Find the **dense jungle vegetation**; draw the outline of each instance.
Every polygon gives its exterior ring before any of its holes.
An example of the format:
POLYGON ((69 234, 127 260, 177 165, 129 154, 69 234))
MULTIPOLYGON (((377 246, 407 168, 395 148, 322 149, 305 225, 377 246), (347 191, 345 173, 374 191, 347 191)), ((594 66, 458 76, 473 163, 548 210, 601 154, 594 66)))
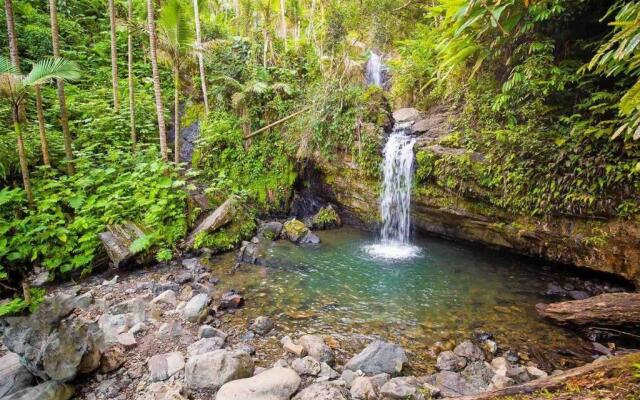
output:
MULTIPOLYGON (((445 139, 448 146, 472 149, 485 155, 482 164, 467 158, 432 159, 427 153, 418 154, 417 186, 435 183, 457 192, 481 192, 491 204, 511 212, 543 216, 570 215, 592 218, 636 218, 640 204, 640 2, 588 0, 107 0, 4 0, 0 66, 0 275, 3 287, 17 299, 2 310, 28 307, 30 289, 17 290, 18 283, 36 267, 46 268, 58 279, 89 273, 100 258, 100 233, 109 225, 133 220, 145 228, 145 237, 132 245, 140 252, 153 248, 159 261, 170 260, 199 210, 189 200, 190 194, 202 191, 215 206, 234 193, 244 201, 248 217, 285 211, 300 169, 309 161, 330 163, 349 154, 366 178, 377 179, 383 135, 392 107, 413 106, 427 112, 431 106, 447 106, 453 113, 454 132, 445 139), (372 50, 383 55, 390 69, 388 89, 364 84, 364 66, 372 50), (198 121, 200 133, 191 158, 174 138, 198 121), (252 132, 294 114, 292 118, 252 137, 252 132)), ((203 241, 210 248, 229 249, 254 229, 251 222, 203 241)))

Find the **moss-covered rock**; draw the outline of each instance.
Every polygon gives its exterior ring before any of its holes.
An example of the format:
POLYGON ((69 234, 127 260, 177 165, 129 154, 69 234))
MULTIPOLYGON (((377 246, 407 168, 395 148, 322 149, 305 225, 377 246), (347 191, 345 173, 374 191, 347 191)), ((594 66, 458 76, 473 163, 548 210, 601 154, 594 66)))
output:
POLYGON ((338 213, 333 207, 332 205, 328 205, 328 206, 321 208, 313 217, 311 222, 314 229, 330 229, 340 227, 342 223, 341 219, 338 213))
POLYGON ((217 253, 233 249, 237 247, 243 240, 247 240, 251 238, 255 232, 257 227, 253 213, 245 207, 238 205, 234 208, 234 213, 229 222, 214 232, 202 232, 195 236, 194 244, 194 248, 198 249, 207 248, 217 253))
POLYGON ((310 231, 308 227, 301 221, 294 219, 285 222, 283 229, 283 233, 286 238, 295 243, 297 243, 307 235, 310 231))

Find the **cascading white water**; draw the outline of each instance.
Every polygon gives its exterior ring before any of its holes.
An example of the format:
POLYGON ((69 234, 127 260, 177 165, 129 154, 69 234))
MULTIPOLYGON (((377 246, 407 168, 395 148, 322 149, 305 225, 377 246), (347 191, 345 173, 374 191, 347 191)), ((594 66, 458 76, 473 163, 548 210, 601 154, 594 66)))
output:
POLYGON ((394 259, 412 257, 419 253, 419 248, 410 244, 411 223, 410 212, 414 156, 413 149, 416 139, 409 134, 409 124, 397 124, 388 139, 383 152, 384 158, 382 169, 383 173, 383 183, 380 204, 380 212, 382 221, 381 242, 367 247, 366 251, 372 256, 394 259))
POLYGON ((373 85, 382 86, 382 75, 383 65, 381 56, 371 51, 370 57, 366 65, 366 80, 368 85, 373 85))

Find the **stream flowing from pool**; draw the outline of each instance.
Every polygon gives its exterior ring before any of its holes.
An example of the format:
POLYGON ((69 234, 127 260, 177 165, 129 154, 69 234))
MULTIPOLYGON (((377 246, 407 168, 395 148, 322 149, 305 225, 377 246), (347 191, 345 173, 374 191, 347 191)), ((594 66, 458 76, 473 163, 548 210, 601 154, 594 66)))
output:
MULTIPOLYGON (((409 350, 412 364, 423 373, 434 365, 434 348, 439 341, 446 347, 470 338, 476 329, 491 332, 500 346, 529 354, 542 354, 557 367, 569 366, 576 361, 560 353, 565 349, 584 354, 580 340, 573 334, 549 323, 537 316, 534 304, 550 300, 544 296, 548 283, 562 284, 570 276, 562 272, 545 269, 532 260, 465 244, 415 235, 411 242, 422 251, 414 257, 403 259, 386 259, 374 256, 365 250, 367 245, 377 242, 376 235, 346 226, 340 229, 316 232, 321 239, 320 245, 299 246, 283 240, 266 244, 266 266, 246 265, 234 269, 234 254, 224 255, 212 260, 213 273, 221 278, 218 292, 233 288, 238 290, 246 297, 246 306, 239 315, 228 317, 237 322, 239 330, 246 329, 250 320, 261 315, 269 316, 276 322, 278 336, 288 334, 294 337, 306 333, 339 336, 340 348, 349 354, 359 351, 366 342, 361 335, 376 335, 400 344, 409 350)), ((264 339, 260 346, 273 346, 273 357, 280 357, 282 349, 277 341, 264 339)))

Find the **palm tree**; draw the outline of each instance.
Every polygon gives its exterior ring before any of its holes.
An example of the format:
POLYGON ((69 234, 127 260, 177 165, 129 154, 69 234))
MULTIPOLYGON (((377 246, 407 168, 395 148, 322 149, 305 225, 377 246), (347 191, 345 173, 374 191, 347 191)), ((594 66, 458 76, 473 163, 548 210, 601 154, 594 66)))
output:
POLYGON ((166 130, 164 118, 162 98, 157 53, 157 41, 155 21, 153 0, 146 0, 148 21, 148 27, 150 43, 150 56, 152 64, 152 75, 154 87, 155 100, 160 140, 160 144, 162 159, 167 162, 168 158, 168 150, 166 140, 166 130))
POLYGON ((43 158, 43 164, 46 166, 50 166, 49 150, 45 127, 45 121, 44 116, 42 96, 40 84, 35 86, 36 102, 36 107, 38 122, 40 137, 41 147, 43 158))
POLYGON ((174 117, 175 145, 174 161, 177 165, 180 160, 180 115, 179 111, 180 87, 180 70, 182 65, 190 51, 193 41, 193 32, 189 24, 189 15, 181 3, 177 0, 169 0, 161 10, 158 22, 161 34, 161 39, 159 43, 160 48, 172 66, 174 83, 174 117))
POLYGON ((33 195, 30 182, 28 167, 24 146, 21 127, 23 120, 19 111, 20 106, 31 89, 52 79, 56 79, 60 82, 66 80, 74 80, 78 79, 80 75, 78 66, 73 62, 58 58, 46 59, 35 63, 30 73, 25 76, 20 74, 7 58, 0 56, 0 95, 9 102, 11 107, 13 124, 17 139, 17 147, 24 188, 30 205, 33 205, 33 195))
POLYGON ((199 69, 201 80, 201 86, 203 95, 203 99, 206 113, 209 114, 209 107, 207 91, 206 76, 203 56, 202 49, 202 41, 200 27, 199 11, 198 0, 193 0, 194 15, 196 36, 196 48, 198 59, 199 65, 199 69))
POLYGON ((286 11, 285 0, 280 0, 280 13, 281 33, 284 45, 284 48, 286 52, 287 46, 287 32, 286 11))
MULTIPOLYGON (((64 79, 57 79, 57 90, 60 106, 60 120, 62 128, 64 145, 67 162, 67 171, 69 175, 73 175, 75 171, 73 163, 73 159, 72 140, 69 128, 66 100, 64 88, 64 79)), ((60 59, 60 53, 59 32, 57 16, 57 9, 56 0, 49 0, 53 54, 54 58, 60 59)))
POLYGON ((5 0, 5 9, 7 25, 9 44, 10 58, 12 63, 14 67, 18 72, 20 71, 19 60, 19 56, 17 42, 17 38, 15 26, 14 14, 13 9, 12 0, 5 0))
POLYGON ((128 56, 128 79, 129 97, 130 119, 131 140, 132 144, 132 150, 135 151, 137 140, 135 113, 135 93, 133 71, 133 37, 132 33, 133 25, 133 0, 128 0, 128 40, 127 44, 128 56))
POLYGON ((108 0, 108 6, 110 22, 110 35, 111 55, 112 77, 113 103, 115 113, 119 110, 118 77, 117 55, 116 30, 116 14, 115 9, 114 0, 108 0))

